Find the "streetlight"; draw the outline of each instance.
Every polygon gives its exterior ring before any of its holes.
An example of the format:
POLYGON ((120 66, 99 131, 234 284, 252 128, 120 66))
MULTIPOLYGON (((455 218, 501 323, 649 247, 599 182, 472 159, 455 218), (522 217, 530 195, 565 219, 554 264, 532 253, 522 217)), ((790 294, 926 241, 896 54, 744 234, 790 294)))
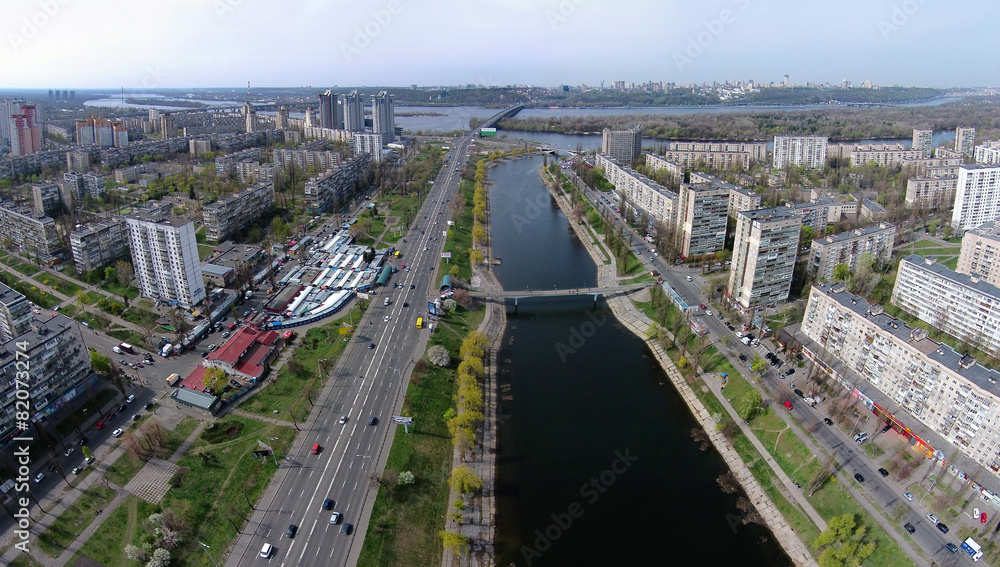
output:
POLYGON ((201 546, 212 563, 215 567, 218 567, 218 565, 211 556, 208 551, 211 547, 199 541, 200 546, 201 546))

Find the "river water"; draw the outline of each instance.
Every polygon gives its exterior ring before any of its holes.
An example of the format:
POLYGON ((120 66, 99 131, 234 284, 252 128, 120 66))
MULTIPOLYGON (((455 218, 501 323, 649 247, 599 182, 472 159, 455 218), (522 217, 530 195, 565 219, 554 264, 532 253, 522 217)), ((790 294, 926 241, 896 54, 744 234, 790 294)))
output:
MULTIPOLYGON (((736 495, 724 494, 715 480, 728 469, 715 450, 691 439, 691 431, 700 427, 654 360, 645 344, 618 324, 603 305, 586 298, 520 300, 515 313, 513 303, 508 304, 509 321, 499 359, 501 412, 498 436, 498 565, 539 566, 594 565, 698 565, 785 566, 791 563, 766 528, 741 524, 736 495)), ((535 157, 508 162, 490 170, 493 255, 503 258, 496 275, 506 289, 589 286, 596 283, 596 267, 536 175, 543 158, 535 157)))

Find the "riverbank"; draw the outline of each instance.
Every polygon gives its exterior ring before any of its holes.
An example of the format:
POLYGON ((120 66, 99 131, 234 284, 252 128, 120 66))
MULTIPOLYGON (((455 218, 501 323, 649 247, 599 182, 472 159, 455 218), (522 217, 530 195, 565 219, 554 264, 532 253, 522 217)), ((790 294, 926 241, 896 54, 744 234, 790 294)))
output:
MULTIPOLYGON (((751 472, 730 441, 718 431, 717 424, 711 413, 705 407, 664 349, 647 335, 654 323, 635 307, 626 295, 608 297, 607 302, 617 320, 638 337, 644 340, 693 415, 741 485, 766 525, 796 566, 813 566, 818 565, 806 546, 800 539, 751 472)), ((598 267, 598 286, 615 285, 621 279, 617 275, 615 259, 608 263, 599 243, 601 237, 582 219, 570 224, 598 267)), ((570 197, 561 191, 553 191, 551 183, 545 183, 556 202, 569 219, 573 218, 570 197)), ((817 523, 820 530, 825 529, 825 523, 816 515, 811 515, 817 523)), ((539 172, 545 180, 548 174, 543 170, 539 172)))

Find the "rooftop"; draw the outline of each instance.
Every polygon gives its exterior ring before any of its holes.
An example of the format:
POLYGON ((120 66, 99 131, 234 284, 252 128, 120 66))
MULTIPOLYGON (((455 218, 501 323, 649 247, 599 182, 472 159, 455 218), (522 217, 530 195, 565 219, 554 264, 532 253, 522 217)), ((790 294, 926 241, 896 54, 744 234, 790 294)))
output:
POLYGON ((739 212, 739 216, 745 216, 753 220, 763 220, 774 221, 800 219, 797 210, 789 207, 773 207, 739 212))
POLYGON ((948 268, 942 264, 937 263, 934 257, 924 257, 914 254, 903 258, 902 261, 910 263, 920 268, 952 281, 967 288, 975 290, 983 294, 1000 298, 1000 289, 993 285, 981 279, 979 276, 959 273, 948 268))
POLYGON ((9 306, 24 300, 25 299, 24 295, 4 284, 0 283, 0 304, 7 306, 9 306))
POLYGON ((1000 221, 990 221, 966 232, 966 235, 971 234, 979 236, 991 240, 1000 241, 1000 221))
POLYGON ((823 245, 850 241, 854 239, 860 238, 889 229, 895 228, 891 224, 882 222, 876 225, 872 225, 845 232, 816 239, 813 242, 823 246, 823 245))

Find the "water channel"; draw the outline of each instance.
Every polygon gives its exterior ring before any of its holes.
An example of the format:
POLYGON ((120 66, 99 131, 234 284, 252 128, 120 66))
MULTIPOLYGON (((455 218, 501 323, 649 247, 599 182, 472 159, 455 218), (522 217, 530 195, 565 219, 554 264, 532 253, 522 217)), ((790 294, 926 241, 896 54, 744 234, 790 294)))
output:
MULTIPOLYGON (((700 427, 651 356, 644 342, 622 328, 604 307, 587 298, 521 300, 515 316, 513 304, 508 305, 509 321, 500 355, 501 424, 499 430, 498 481, 498 565, 547 566, 616 564, 639 565, 730 564, 748 566, 785 566, 791 563, 765 527, 741 524, 736 495, 724 494, 715 480, 728 469, 716 451, 692 439, 692 430, 700 427)), ((496 274, 506 289, 572 287, 596 284, 596 267, 540 181, 537 171, 541 157, 518 160, 490 169, 493 254, 504 259, 496 274)))

